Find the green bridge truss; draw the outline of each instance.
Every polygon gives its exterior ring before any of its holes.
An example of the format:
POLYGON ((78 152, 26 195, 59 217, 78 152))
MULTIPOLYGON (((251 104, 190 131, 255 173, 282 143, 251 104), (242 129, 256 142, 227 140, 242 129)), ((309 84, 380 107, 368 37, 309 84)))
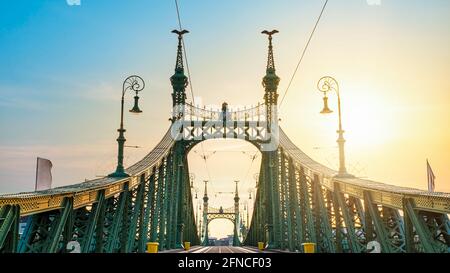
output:
POLYGON ((125 170, 131 177, 116 178, 106 177, 77 184, 36 192, 0 195, 0 252, 65 252, 68 241, 78 241, 82 252, 145 252, 147 242, 158 242, 161 250, 180 248, 185 240, 194 245, 202 244, 194 216, 194 208, 191 193, 187 155, 190 149, 211 135, 235 138, 239 136, 256 146, 261 152, 262 158, 253 214, 249 228, 243 236, 243 241, 235 244, 256 246, 258 242, 264 242, 271 248, 302 252, 302 243, 310 242, 316 243, 318 252, 364 252, 369 241, 378 241, 382 252, 449 252, 450 246, 450 194, 429 192, 410 188, 400 187, 358 178, 336 178, 337 172, 314 161, 293 144, 280 127, 276 136, 278 144, 275 150, 263 149, 271 140, 267 136, 274 127, 273 121, 277 119, 276 114, 278 78, 275 72, 272 44, 273 32, 269 33, 269 50, 266 73, 263 79, 264 93, 264 102, 255 108, 229 112, 226 103, 221 114, 185 103, 188 80, 184 73, 181 37, 186 32, 179 32, 175 74, 171 77, 173 106, 183 110, 173 115, 171 127, 156 147, 140 161, 125 170), (184 127, 174 130, 184 137, 178 141, 173 136, 173 124, 183 120, 184 127), (19 222, 24 216, 27 223, 24 233, 19 237, 19 222), (217 116, 230 117, 217 124, 208 122, 217 116), (264 129, 261 125, 264 120, 268 126, 264 129))

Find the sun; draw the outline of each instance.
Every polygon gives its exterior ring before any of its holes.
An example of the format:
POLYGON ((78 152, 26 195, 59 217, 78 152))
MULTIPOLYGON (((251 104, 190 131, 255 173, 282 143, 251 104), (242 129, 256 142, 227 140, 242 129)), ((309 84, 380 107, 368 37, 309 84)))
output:
MULTIPOLYGON (((344 137, 353 147, 358 149, 379 148, 388 141, 394 138, 395 134, 395 114, 394 109, 388 101, 384 99, 380 93, 367 89, 362 92, 358 87, 346 86, 345 93, 341 92, 342 121, 344 132, 344 137)), ((330 103, 333 108, 334 112, 327 115, 332 115, 333 122, 337 123, 337 118, 338 112, 336 103, 330 103)))

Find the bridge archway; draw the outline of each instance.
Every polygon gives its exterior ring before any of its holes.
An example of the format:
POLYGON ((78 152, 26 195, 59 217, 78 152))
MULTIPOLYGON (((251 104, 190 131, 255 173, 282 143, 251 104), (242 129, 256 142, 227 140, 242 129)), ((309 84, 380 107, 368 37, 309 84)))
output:
MULTIPOLYGON (((256 183, 255 179, 261 168, 261 152, 255 146, 244 140, 226 139, 215 139, 204 141, 190 150, 187 156, 189 164, 189 171, 191 179, 191 195, 193 199, 197 228, 201 237, 201 241, 205 242, 205 229, 208 228, 203 217, 204 206, 202 198, 207 194, 209 211, 207 224, 216 219, 226 219, 233 223, 232 233, 225 234, 221 231, 223 237, 234 234, 236 229, 238 238, 242 241, 249 227, 254 205, 253 203, 256 190, 256 183), (239 199, 238 208, 239 220, 236 227, 234 211, 229 214, 220 214, 220 208, 234 210, 235 201, 236 195, 239 199), (204 181, 207 181, 207 191, 204 187, 204 181), (211 208, 217 214, 212 214, 211 208), (235 181, 239 181, 237 186, 235 181)), ((209 228, 209 232, 218 233, 213 230, 209 228)))
MULTIPOLYGON (((209 239, 212 238, 216 238, 217 242, 223 239, 227 239, 229 243, 229 236, 234 234, 235 224, 234 219, 231 219, 223 217, 218 217, 209 220, 206 226, 207 229, 208 227, 208 234, 210 235, 209 239), (220 229, 223 231, 227 231, 225 232, 221 232, 217 230, 220 229)), ((213 245, 210 239, 208 245, 213 245)))

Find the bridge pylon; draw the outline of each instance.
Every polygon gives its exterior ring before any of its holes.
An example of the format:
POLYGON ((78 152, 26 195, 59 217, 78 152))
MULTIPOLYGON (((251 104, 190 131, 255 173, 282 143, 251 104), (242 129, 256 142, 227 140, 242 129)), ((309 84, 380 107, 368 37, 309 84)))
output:
POLYGON ((233 242, 233 246, 240 246, 241 244, 240 239, 239 241, 240 226, 239 207, 239 199, 240 201, 238 190, 238 185, 239 181, 235 181, 236 184, 234 202, 234 212, 235 214, 234 219, 234 223, 233 242))
POLYGON ((208 216, 207 218, 208 212, 208 202, 209 198, 207 192, 207 185, 208 181, 206 179, 204 182, 205 184, 203 201, 203 227, 202 225, 203 233, 203 238, 202 245, 204 246, 208 246, 209 244, 208 224, 208 216))

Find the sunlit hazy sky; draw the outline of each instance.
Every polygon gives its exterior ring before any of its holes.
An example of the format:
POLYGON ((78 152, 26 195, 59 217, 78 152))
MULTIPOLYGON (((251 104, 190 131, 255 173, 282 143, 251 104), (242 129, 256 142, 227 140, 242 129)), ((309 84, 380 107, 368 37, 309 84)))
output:
MULTIPOLYGON (((142 75, 147 84, 140 101, 143 112, 140 116, 125 115, 127 145, 143 146, 137 149, 127 148, 125 161, 127 166, 143 157, 159 140, 168 128, 171 102, 169 77, 173 74, 177 38, 169 32, 178 26, 174 1, 143 1, 81 0, 81 6, 68 6, 65 0, 32 1, 24 0, 0 0, 0 7, 0 181, 0 193, 34 190, 36 156, 48 158, 53 162, 54 186, 68 185, 110 173, 114 168, 122 81, 130 74, 142 75)), ((336 96, 330 94, 330 108, 336 111, 330 116, 321 116, 321 95, 316 89, 316 80, 325 75, 334 76, 340 83, 349 171, 359 176, 387 183, 426 189, 426 161, 428 157, 436 177, 436 191, 450 191, 450 1, 379 0, 330 0, 308 51, 281 108, 281 125, 296 145, 319 162, 334 168, 338 165, 336 138, 337 120, 336 96)), ((183 27, 191 30, 185 40, 195 96, 205 104, 220 104, 226 100, 229 104, 250 105, 262 101, 263 91, 261 80, 265 72, 267 41, 260 33, 263 29, 277 29, 281 32, 274 37, 275 57, 277 72, 281 79, 278 93, 283 94, 323 3, 315 0, 301 1, 195 1, 179 0, 183 27)), ((257 152, 243 142, 205 142, 204 148, 208 157, 207 169, 201 158, 199 147, 189 155, 191 172, 195 173, 195 187, 200 189, 199 196, 203 194, 203 180, 211 179, 211 205, 231 206, 235 180, 240 180, 242 201, 248 200, 248 191, 254 184, 253 174, 259 171, 260 155, 252 164, 250 157, 257 152)), ((231 223, 211 222, 211 234, 219 237, 232 232, 231 223)), ((131 107, 133 97, 129 94, 127 104, 131 107)))

